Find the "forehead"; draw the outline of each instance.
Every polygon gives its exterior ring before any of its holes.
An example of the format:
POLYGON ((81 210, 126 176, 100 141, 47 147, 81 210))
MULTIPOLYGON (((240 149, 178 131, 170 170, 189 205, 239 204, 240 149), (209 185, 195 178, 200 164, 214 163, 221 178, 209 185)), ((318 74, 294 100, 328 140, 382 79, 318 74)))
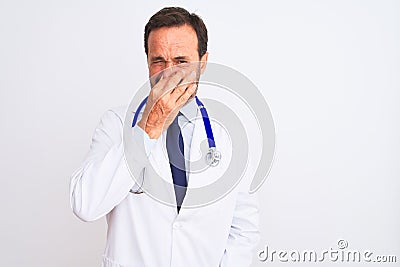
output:
POLYGON ((190 26, 185 24, 181 26, 168 27, 164 27, 156 29, 151 31, 148 38, 148 45, 149 53, 159 53, 166 50, 176 49, 189 51, 193 50, 197 51, 198 42, 196 33, 194 29, 190 26))

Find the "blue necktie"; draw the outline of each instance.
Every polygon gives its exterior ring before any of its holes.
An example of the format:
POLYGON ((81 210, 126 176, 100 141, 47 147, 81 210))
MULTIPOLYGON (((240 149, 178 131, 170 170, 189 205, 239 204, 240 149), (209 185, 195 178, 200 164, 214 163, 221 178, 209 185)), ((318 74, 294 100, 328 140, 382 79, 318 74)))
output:
POLYGON ((166 144, 174 186, 177 205, 178 214, 186 193, 187 185, 185 164, 184 151, 184 144, 182 135, 181 130, 178 123, 178 117, 183 115, 179 112, 175 119, 169 127, 167 131, 167 135, 166 144))

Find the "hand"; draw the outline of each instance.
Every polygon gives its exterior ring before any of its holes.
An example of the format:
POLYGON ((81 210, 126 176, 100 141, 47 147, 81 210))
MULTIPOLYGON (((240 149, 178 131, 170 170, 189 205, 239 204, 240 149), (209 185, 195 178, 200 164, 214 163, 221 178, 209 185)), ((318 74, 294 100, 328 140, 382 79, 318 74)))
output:
POLYGON ((142 128, 152 139, 157 139, 162 133, 172 123, 180 109, 195 92, 197 88, 196 77, 196 72, 192 71, 187 75, 189 71, 184 69, 178 69, 165 69, 160 80, 154 85, 149 94, 146 106, 141 119, 138 123, 138 126, 142 128))

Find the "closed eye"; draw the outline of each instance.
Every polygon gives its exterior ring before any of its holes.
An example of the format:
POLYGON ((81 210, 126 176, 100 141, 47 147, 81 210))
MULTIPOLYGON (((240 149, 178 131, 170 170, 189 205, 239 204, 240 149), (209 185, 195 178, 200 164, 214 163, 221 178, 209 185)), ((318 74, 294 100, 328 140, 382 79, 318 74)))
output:
POLYGON ((189 61, 187 57, 185 56, 179 56, 174 58, 175 64, 181 64, 188 63, 189 61))
POLYGON ((151 64, 156 64, 165 63, 165 61, 161 60, 156 60, 151 62, 153 63, 151 64))

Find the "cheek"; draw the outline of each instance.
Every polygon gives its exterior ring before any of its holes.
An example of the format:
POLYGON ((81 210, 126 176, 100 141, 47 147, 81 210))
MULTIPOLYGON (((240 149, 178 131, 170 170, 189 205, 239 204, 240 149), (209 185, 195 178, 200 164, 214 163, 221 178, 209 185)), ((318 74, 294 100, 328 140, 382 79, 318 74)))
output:
POLYGON ((162 66, 149 66, 149 71, 150 77, 151 77, 164 69, 164 67, 162 66))

